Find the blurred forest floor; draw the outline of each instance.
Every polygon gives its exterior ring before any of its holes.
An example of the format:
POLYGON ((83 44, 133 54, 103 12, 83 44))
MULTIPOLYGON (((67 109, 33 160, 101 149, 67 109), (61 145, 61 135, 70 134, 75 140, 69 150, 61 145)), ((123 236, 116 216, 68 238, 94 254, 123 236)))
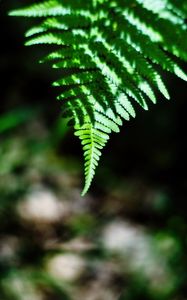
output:
POLYGON ((13 7, 12 1, 1 1, 1 20, 2 40, 0 62, 1 78, 0 140, 0 300, 140 300, 187 300, 187 219, 186 197, 187 193, 186 122, 186 84, 168 75, 165 79, 169 85, 172 101, 168 102, 158 98, 158 106, 150 105, 150 113, 138 111, 137 118, 130 123, 126 123, 120 134, 112 136, 106 148, 91 189, 87 196, 82 198, 80 194, 83 183, 83 162, 79 143, 60 116, 61 103, 55 100, 56 92, 49 83, 58 75, 46 66, 38 65, 37 61, 45 51, 40 48, 24 48, 23 34, 28 25, 28 21, 7 17, 7 12, 21 2, 16 0, 13 7))

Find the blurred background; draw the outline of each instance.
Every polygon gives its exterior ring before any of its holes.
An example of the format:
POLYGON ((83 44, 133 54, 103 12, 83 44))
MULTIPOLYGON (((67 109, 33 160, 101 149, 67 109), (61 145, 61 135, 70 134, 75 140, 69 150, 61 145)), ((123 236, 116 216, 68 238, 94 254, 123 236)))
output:
MULTIPOLYGON (((187 194, 186 117, 187 106, 186 97, 187 86, 184 82, 168 74, 163 74, 173 100, 169 102, 158 96, 158 105, 149 104, 150 112, 145 112, 137 107, 137 118, 124 124, 119 135, 113 134, 104 152, 90 191, 86 197, 81 198, 80 193, 83 186, 83 162, 81 148, 78 140, 61 117, 61 103, 55 100, 58 91, 51 87, 51 82, 57 78, 58 74, 46 65, 39 65, 38 61, 46 52, 46 47, 24 48, 24 33, 32 24, 33 20, 20 19, 6 16, 8 11, 19 6, 21 1, 0 1, 1 51, 0 60, 1 82, 0 127, 0 300, 139 300, 187 300, 187 210, 186 206, 187 194)), ((22 1, 26 4, 33 1, 22 1)))

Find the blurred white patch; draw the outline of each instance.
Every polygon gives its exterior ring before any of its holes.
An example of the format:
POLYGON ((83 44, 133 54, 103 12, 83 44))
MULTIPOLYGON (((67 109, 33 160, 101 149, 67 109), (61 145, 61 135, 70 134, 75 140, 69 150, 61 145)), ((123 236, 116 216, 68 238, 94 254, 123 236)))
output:
POLYGON ((17 209, 18 214, 23 220, 28 221, 34 223, 43 223, 45 224, 57 222, 61 220, 66 214, 67 212, 66 205, 57 198, 51 191, 43 189, 44 190, 39 190, 33 191, 29 194, 26 197, 23 201, 19 202, 17 209))
POLYGON ((81 256, 68 253, 69 254, 60 254, 53 257, 48 260, 46 266, 47 272, 55 278, 60 280, 73 281, 79 278, 84 271, 86 266, 86 264, 84 260, 83 260, 81 256))
POLYGON ((170 271, 167 266, 167 262, 165 258, 161 254, 158 248, 149 234, 142 228, 127 222, 121 220, 117 220, 107 225, 103 231, 102 240, 103 245, 106 250, 119 255, 123 258, 122 266, 125 272, 130 272, 136 274, 145 278, 149 280, 150 288, 157 292, 162 291, 164 286, 165 291, 171 290, 174 283, 172 275, 170 271))
POLYGON ((104 246, 109 250, 114 251, 121 252, 119 253, 125 254, 129 253, 129 255, 132 255, 132 251, 134 251, 135 245, 135 243, 142 244, 142 233, 141 236, 139 230, 126 222, 122 221, 119 220, 111 223, 106 226, 103 232, 103 236, 102 238, 104 246))

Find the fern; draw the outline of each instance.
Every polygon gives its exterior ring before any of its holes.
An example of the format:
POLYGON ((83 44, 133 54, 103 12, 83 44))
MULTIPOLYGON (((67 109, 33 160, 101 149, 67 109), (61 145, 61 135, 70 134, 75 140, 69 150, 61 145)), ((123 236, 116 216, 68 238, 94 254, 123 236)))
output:
POLYGON ((34 17, 40 20, 36 27, 30 29, 26 34, 27 40, 26 45, 51 44, 55 49, 41 61, 51 63, 52 67, 67 70, 53 85, 65 88, 58 98, 62 103, 64 116, 69 118, 75 129, 75 135, 79 137, 83 147, 85 162, 85 185, 82 195, 86 193, 89 188, 101 155, 101 151, 106 144, 112 131, 118 132, 123 120, 127 120, 131 117, 135 117, 135 101, 147 111, 149 100, 156 104, 155 90, 160 91, 165 98, 169 99, 169 94, 160 74, 159 69, 171 72, 182 79, 187 81, 187 76, 176 62, 177 58, 187 61, 187 37, 185 20, 187 16, 187 0, 136 0, 132 1, 126 0, 115 0, 111 1, 99 0, 47 0, 9 13, 13 16, 34 17))

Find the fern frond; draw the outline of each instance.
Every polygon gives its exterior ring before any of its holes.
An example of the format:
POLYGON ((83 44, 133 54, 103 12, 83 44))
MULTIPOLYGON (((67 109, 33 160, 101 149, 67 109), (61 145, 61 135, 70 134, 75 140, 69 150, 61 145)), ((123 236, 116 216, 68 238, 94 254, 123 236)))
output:
MULTIPOLYGON (((83 147, 85 163, 85 177, 86 179, 85 186, 82 192, 82 196, 84 196, 88 190, 89 188, 95 173, 95 170, 98 164, 101 155, 101 151, 106 144, 107 140, 109 139, 109 135, 103 131, 99 130, 96 122, 95 127, 89 120, 85 120, 85 122, 83 126, 75 126, 75 135, 78 136, 81 141, 81 143, 83 147)), ((109 126, 103 125, 107 127, 107 131, 110 127, 110 123, 108 123, 108 125, 109 126)), ((107 124, 106 120, 104 123, 107 124)))
POLYGON ((53 68, 67 71, 52 84, 57 87, 66 87, 57 98, 62 102, 63 116, 69 118, 75 129, 75 135, 79 137, 83 146, 85 162, 85 186, 82 195, 87 192, 93 178, 101 155, 101 151, 106 144, 112 131, 119 132, 123 122, 128 120, 136 115, 135 109, 138 103, 143 109, 148 110, 149 102, 156 103, 156 92, 159 91, 167 99, 171 98, 160 73, 160 69, 170 72, 187 82, 187 76, 178 63, 179 58, 187 62, 187 26, 185 20, 187 16, 187 0, 136 0, 132 1, 126 0, 115 0, 111 1, 99 0, 76 0, 45 0, 27 7, 10 12, 10 15, 37 18, 41 21, 26 32, 26 46, 48 44, 51 52, 40 61, 50 63, 53 68))

